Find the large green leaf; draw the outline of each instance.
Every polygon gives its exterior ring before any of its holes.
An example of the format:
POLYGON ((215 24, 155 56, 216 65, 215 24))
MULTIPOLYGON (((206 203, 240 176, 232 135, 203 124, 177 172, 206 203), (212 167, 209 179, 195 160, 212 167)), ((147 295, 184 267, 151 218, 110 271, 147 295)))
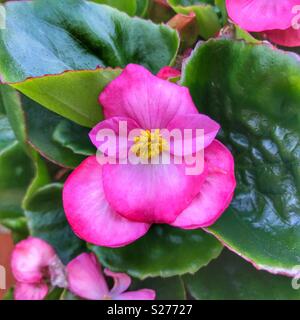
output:
MULTIPOLYGON (((2 223, 4 223, 3 219, 8 219, 22 217, 21 203, 27 187, 29 184, 33 176, 33 166, 30 158, 26 155, 17 139, 8 119, 6 114, 2 113, 0 116, 0 219, 2 219, 2 223)), ((0 87, 0 100, 3 106, 4 106, 3 102, 2 87, 0 87)), ((3 107, 1 112, 5 112, 5 108, 3 107)))
POLYGON ((135 14, 137 10, 137 0, 91 0, 97 3, 109 5, 109 6, 114 7, 121 11, 125 12, 130 15, 132 16, 135 15, 135 14))
POLYGON ((235 197, 229 209, 209 230, 233 250, 254 263, 260 268, 275 273, 294 275, 293 267, 300 264, 300 63, 297 57, 262 44, 248 44, 242 41, 220 40, 211 40, 196 49, 184 67, 182 84, 188 87, 200 111, 208 114, 220 123, 223 129, 220 137, 231 149, 235 158, 237 185, 235 197))
POLYGON ((77 255, 82 252, 85 248, 84 242, 78 239, 71 230, 65 216, 62 204, 62 185, 58 184, 50 184, 38 189, 28 200, 25 205, 25 213, 28 220, 29 229, 31 234, 36 237, 42 238, 53 246, 64 263, 68 262, 77 255))
POLYGON ((7 28, 0 31, 0 70, 3 80, 10 82, 18 82, 30 77, 42 76, 48 74, 57 74, 67 70, 73 70, 94 69, 99 66, 106 67, 123 67, 130 63, 142 64, 156 74, 163 66, 171 64, 175 58, 179 43, 178 35, 175 31, 163 25, 157 25, 139 18, 130 18, 126 14, 107 6, 81 0, 36 0, 34 1, 15 1, 6 3, 7 15, 7 28))
MULTIPOLYGON (((1 86, 2 97, 9 121, 19 141, 30 156, 35 158, 35 155, 31 147, 32 146, 41 154, 49 160, 61 166, 72 168, 76 167, 85 157, 89 153, 91 154, 94 148, 89 140, 88 134, 89 130, 70 121, 65 119, 58 115, 42 107, 37 103, 25 96, 21 95, 11 87, 5 86, 1 86)), ((0 139, 0 147, 1 145, 1 137, 0 139)))
POLYGON ((277 299, 300 300, 300 290, 293 289, 291 279, 283 276, 276 276, 264 271, 258 271, 251 265, 236 255, 232 254, 228 250, 224 250, 218 259, 214 260, 206 267, 200 270, 194 275, 190 275, 184 276, 184 280, 191 295, 197 299, 204 300, 273 300, 277 299))
POLYGON ((219 31, 221 27, 218 16, 215 11, 213 6, 214 2, 213 0, 200 1, 196 0, 168 0, 168 2, 171 6, 177 13, 186 14, 193 12, 195 13, 199 27, 199 33, 205 40, 215 35, 219 31))
POLYGON ((207 265, 209 261, 217 257, 220 253, 222 249, 222 245, 211 236, 200 230, 187 231, 163 225, 155 225, 150 230, 146 236, 132 244, 125 247, 115 249, 92 246, 92 250, 96 253, 103 265, 115 271, 125 272, 135 277, 142 279, 149 277, 157 277, 155 276, 167 277, 189 273, 193 273, 203 266, 207 265))
POLYGON ((155 290, 156 294, 156 300, 185 300, 186 296, 184 285, 182 280, 180 277, 176 277, 164 278, 159 277, 155 278, 149 278, 145 280, 139 280, 133 279, 133 282, 129 290, 137 290, 145 288, 151 289, 155 290))
POLYGON ((32 78, 22 82, 11 84, 14 87, 35 101, 49 109, 83 126, 91 127, 99 122, 103 119, 102 111, 98 101, 99 95, 103 89, 109 82, 117 77, 121 73, 121 69, 109 69, 111 68, 101 69, 99 68, 95 70, 65 72, 59 75, 50 75, 42 77, 32 78))

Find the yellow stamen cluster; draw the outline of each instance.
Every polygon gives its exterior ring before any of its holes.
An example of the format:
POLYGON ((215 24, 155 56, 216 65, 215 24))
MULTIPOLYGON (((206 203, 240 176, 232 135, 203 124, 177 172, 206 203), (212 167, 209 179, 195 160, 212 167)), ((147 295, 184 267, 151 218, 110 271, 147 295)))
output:
POLYGON ((169 147, 167 141, 161 136, 160 131, 159 129, 155 129, 154 131, 146 130, 142 130, 140 135, 135 137, 134 140, 134 144, 131 148, 131 151, 139 157, 144 160, 147 160, 155 157, 159 155, 164 151, 169 150, 169 147))

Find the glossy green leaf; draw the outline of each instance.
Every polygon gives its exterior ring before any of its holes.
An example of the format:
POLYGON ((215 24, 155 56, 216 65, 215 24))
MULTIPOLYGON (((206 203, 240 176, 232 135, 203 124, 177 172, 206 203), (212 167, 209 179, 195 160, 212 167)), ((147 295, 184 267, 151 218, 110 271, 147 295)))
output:
POLYGON ((73 168, 77 166, 84 158, 82 151, 91 147, 91 143, 88 139, 87 133, 89 130, 71 122, 43 108, 37 103, 30 99, 20 94, 14 89, 8 86, 0 86, 1 94, 2 98, 9 122, 18 140, 34 161, 36 156, 32 146, 44 157, 53 162, 61 166, 73 168), (73 139, 70 132, 64 137, 63 141, 58 141, 55 136, 58 135, 65 126, 72 129, 76 138, 80 140, 74 144, 73 139), (74 149, 78 148, 78 153, 69 148, 69 143, 74 149))
POLYGON ((11 84, 14 88, 19 90, 27 96, 49 109, 83 126, 91 127, 99 122, 103 119, 102 110, 99 104, 98 99, 99 95, 105 86, 114 79, 121 73, 121 69, 108 69, 100 69, 84 71, 78 71, 66 72, 59 75, 53 75, 29 79, 23 82, 11 84))
POLYGON ((53 246, 64 263, 68 262, 86 249, 84 242, 78 239, 71 230, 65 216, 62 204, 62 185, 58 184, 50 184, 39 189, 30 197, 25 206, 25 214, 28 220, 29 229, 32 236, 42 238, 53 246))
POLYGON ((55 129, 53 133, 53 140, 60 144, 62 146, 71 150, 76 154, 87 156, 92 155, 96 153, 96 149, 90 141, 89 136, 90 129, 85 128, 78 125, 70 121, 62 120, 55 129))
POLYGON ((300 63, 296 57, 266 45, 248 44, 242 41, 220 40, 211 40, 196 49, 186 64, 183 73, 183 84, 189 88, 194 100, 201 111, 208 114, 220 123, 223 129, 219 137, 232 151, 235 158, 237 187, 234 199, 229 209, 209 230, 233 250, 254 263, 260 268, 275 273, 295 275, 294 265, 300 265, 300 103, 300 63))
POLYGON ((202 300, 286 300, 300 300, 300 290, 293 289, 291 279, 283 276, 276 276, 264 271, 258 271, 250 264, 227 250, 224 250, 218 259, 214 260, 206 267, 198 271, 196 274, 184 276, 184 281, 190 294, 197 299, 202 300))
POLYGON ((21 98, 17 91, 11 87, 7 85, 0 85, 0 94, 2 99, 3 106, 10 125, 18 142, 20 143, 29 156, 32 154, 32 149, 28 145, 27 141, 26 122, 24 113, 21 107, 21 98))
POLYGON ((128 14, 132 16, 135 15, 135 14, 137 10, 137 0, 91 0, 93 1, 100 4, 105 4, 115 8, 128 14))
POLYGON ((201 230, 188 231, 163 225, 154 225, 144 237, 130 245, 120 248, 115 249, 92 246, 92 250, 96 253, 101 262, 107 267, 114 271, 124 272, 141 279, 158 276, 167 277, 189 273, 193 273, 208 263, 219 255, 222 249, 221 244, 212 237, 201 230))
MULTIPOLYGON (((26 124, 29 143, 43 156, 49 160, 61 166, 69 168, 74 168, 80 164, 84 160, 85 156, 81 152, 84 147, 88 148, 92 147, 90 143, 87 139, 87 132, 86 128, 80 126, 72 123, 58 115, 42 107, 38 104, 25 96, 22 96, 22 105, 26 118, 26 124), (66 123, 72 127, 76 136, 82 136, 80 142, 78 142, 77 146, 81 148, 78 152, 74 152, 70 146, 71 144, 73 147, 73 138, 71 134, 58 141, 57 135, 60 135, 62 125, 66 123), (82 144, 86 141, 86 145, 82 144), (68 138, 72 139, 69 142, 68 138)), ((76 145, 75 145, 73 149, 75 149, 76 145)))
POLYGON ((19 143, 15 141, 15 142, 5 149, 0 152, 0 219, 8 219, 22 217, 23 213, 21 207, 21 203, 25 194, 27 186, 29 185, 33 176, 33 166, 31 160, 24 152, 19 143))
POLYGON ((6 82, 17 82, 22 81, 29 77, 43 76, 47 74, 58 74, 67 70, 79 70, 94 69, 99 66, 104 67, 123 67, 130 63, 135 63, 143 65, 155 73, 163 67, 173 62, 177 52, 179 41, 177 33, 164 25, 156 25, 150 22, 137 18, 130 18, 124 13, 110 7, 82 0, 37 0, 33 1, 15 1, 6 3, 7 15, 7 28, 0 31, 0 73, 6 82))
POLYGON ((149 6, 149 0, 137 0, 137 5, 136 16, 142 17, 146 16, 149 6))
POLYGON ((177 13, 185 14, 189 14, 190 12, 194 12, 196 16, 199 27, 199 34, 205 39, 215 36, 221 27, 218 16, 213 6, 214 2, 210 0, 205 1, 191 0, 168 0, 168 2, 177 13))
POLYGON ((186 296, 183 282, 181 278, 177 276, 178 277, 163 278, 159 277, 155 278, 150 278, 143 280, 131 279, 134 281, 129 289, 131 291, 147 288, 155 290, 156 294, 156 300, 185 300, 186 296))

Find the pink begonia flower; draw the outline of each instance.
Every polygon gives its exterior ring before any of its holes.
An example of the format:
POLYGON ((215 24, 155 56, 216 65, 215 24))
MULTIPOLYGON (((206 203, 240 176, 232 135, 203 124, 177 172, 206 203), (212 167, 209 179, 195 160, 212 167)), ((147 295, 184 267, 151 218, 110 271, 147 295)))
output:
POLYGON ((69 286, 69 290, 76 295, 82 298, 90 300, 155 300, 155 291, 148 289, 142 289, 137 291, 125 292, 131 284, 131 278, 127 275, 123 273, 115 273, 106 269, 104 271, 105 275, 113 278, 114 282, 113 289, 109 290, 106 280, 101 270, 101 266, 93 253, 87 254, 88 253, 83 253, 73 260, 67 265, 67 273, 69 286))
POLYGON ((164 80, 167 80, 180 77, 181 73, 180 71, 174 68, 167 66, 165 67, 164 67, 157 73, 157 77, 158 77, 164 80))
POLYGON ((300 10, 300 4, 299 0, 282 0, 278 1, 262 0, 226 0, 227 10, 230 18, 243 29, 252 32, 262 32, 271 41, 277 44, 289 47, 298 46, 300 45, 300 29, 295 27, 299 22, 300 18, 299 14, 300 10))
POLYGON ((45 298, 48 293, 48 283, 54 286, 65 287, 66 285, 66 280, 64 272, 64 267, 52 247, 46 242, 40 239, 32 237, 29 237, 16 245, 12 254, 11 265, 13 274, 17 282, 15 287, 14 294, 16 300, 41 300, 45 298))
POLYGON ((126 245, 145 235, 153 223, 164 223, 186 229, 205 227, 214 223, 229 205, 236 186, 233 157, 226 147, 215 139, 220 127, 215 121, 197 111, 187 88, 163 80, 153 75, 142 66, 130 64, 124 70, 121 75, 111 82, 100 95, 99 100, 102 106, 106 120, 99 123, 90 133, 91 140, 101 151, 103 146, 96 137, 100 129, 109 129, 118 136, 120 122, 126 121, 129 129, 137 129, 138 133, 127 147, 126 152, 142 159, 145 155, 145 151, 150 151, 149 158, 161 157, 169 150, 172 161, 177 157, 177 151, 172 144, 166 145, 164 137, 161 133, 165 129, 169 130, 176 129, 182 132, 186 129, 204 129, 204 144, 201 149, 192 138, 193 148, 190 153, 197 154, 204 151, 204 170, 196 175, 186 175, 187 163, 178 164, 173 161, 168 164, 132 163, 100 164, 95 156, 88 157, 69 177, 64 185, 63 200, 66 216, 73 230, 80 238, 97 245, 111 247, 118 247, 126 245), (151 154, 153 145, 158 148, 151 154))

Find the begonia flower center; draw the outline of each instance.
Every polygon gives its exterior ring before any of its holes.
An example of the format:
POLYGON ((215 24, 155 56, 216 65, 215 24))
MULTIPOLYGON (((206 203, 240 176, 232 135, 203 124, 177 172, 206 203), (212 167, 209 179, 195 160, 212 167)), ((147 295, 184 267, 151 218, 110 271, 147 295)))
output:
POLYGON ((169 150, 169 146, 167 142, 162 136, 159 129, 154 129, 156 130, 142 130, 140 135, 135 137, 134 140, 134 144, 131 148, 131 151, 139 157, 144 160, 147 160, 155 157, 159 155, 164 151, 165 151, 169 150))

